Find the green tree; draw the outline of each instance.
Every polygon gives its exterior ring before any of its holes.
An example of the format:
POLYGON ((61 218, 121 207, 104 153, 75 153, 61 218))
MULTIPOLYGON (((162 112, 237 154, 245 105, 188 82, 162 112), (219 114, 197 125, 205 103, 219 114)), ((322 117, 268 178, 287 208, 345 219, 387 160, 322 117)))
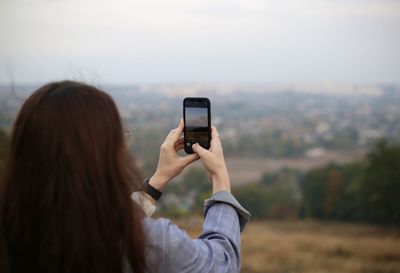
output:
POLYGON ((265 219, 279 219, 294 218, 298 217, 301 200, 300 190, 298 186, 299 180, 299 173, 293 170, 288 169, 284 169, 274 173, 265 173, 257 183, 244 186, 234 189, 234 194, 243 205, 252 213, 254 218, 265 219))
POLYGON ((400 224, 400 145, 389 145, 386 141, 382 140, 376 146, 368 155, 368 164, 362 180, 361 197, 362 202, 366 209, 367 215, 370 221, 379 223, 392 224, 400 224))
POLYGON ((186 172, 181 180, 175 182, 166 188, 165 197, 161 199, 160 206, 162 213, 175 216, 180 215, 182 216, 188 213, 202 213, 203 209, 204 200, 210 197, 212 192, 212 184, 205 170, 198 168, 189 168, 186 172))
POLYGON ((250 185, 239 187, 234 189, 233 193, 240 203, 248 210, 249 210, 253 217, 257 219, 266 219, 268 214, 269 209, 271 208, 270 203, 270 195, 266 187, 259 184, 250 185))
POLYGON ((306 173, 301 183, 301 187, 303 195, 303 199, 305 215, 307 217, 319 218, 323 218, 324 216, 322 209, 323 198, 325 194, 325 189, 326 169, 315 169, 306 173))
POLYGON ((305 174, 301 182, 301 187, 303 195, 303 215, 307 217, 346 220, 365 220, 365 216, 364 209, 361 203, 360 198, 361 178, 364 172, 365 168, 364 162, 357 162, 341 165, 331 164, 323 168, 320 168, 309 171, 305 174))

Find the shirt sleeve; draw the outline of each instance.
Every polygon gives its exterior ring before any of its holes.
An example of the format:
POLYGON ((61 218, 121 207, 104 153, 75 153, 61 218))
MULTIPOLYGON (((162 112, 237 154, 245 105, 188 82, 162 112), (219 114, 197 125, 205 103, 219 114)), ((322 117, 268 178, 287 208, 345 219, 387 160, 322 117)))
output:
POLYGON ((186 232, 180 229, 175 225, 166 219, 157 219, 145 218, 144 222, 148 237, 147 258, 148 272, 182 272, 201 273, 213 272, 220 273, 227 272, 234 273, 240 271, 240 225, 239 214, 236 207, 228 202, 219 202, 207 202, 207 208, 205 211, 205 218, 201 235, 195 241, 189 237, 186 232))
POLYGON ((225 203, 230 205, 234 207, 236 210, 239 216, 240 229, 242 232, 247 223, 250 219, 251 218, 251 214, 244 208, 243 208, 233 195, 229 192, 225 191, 222 191, 215 193, 212 197, 204 201, 204 214, 206 215, 209 208, 216 203, 225 203))
POLYGON ((154 204, 145 196, 143 192, 133 192, 131 195, 131 199, 137 203, 142 209, 147 217, 151 217, 154 213, 156 210, 156 208, 154 204))

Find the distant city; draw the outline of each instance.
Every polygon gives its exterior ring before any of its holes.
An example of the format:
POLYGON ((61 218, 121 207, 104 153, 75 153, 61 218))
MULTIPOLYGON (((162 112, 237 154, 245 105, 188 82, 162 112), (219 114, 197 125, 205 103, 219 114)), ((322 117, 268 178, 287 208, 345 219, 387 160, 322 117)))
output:
MULTIPOLYGON (((145 84, 128 86, 99 86, 99 88, 111 94, 118 106, 126 127, 132 131, 134 142, 133 148, 138 162, 145 166, 157 158, 159 146, 168 131, 176 126, 182 116, 182 99, 187 96, 202 96, 209 97, 211 101, 211 121, 219 129, 224 146, 226 157, 271 158, 315 158, 322 157, 331 151, 348 152, 366 151, 381 137, 395 142, 400 140, 400 85, 347 85, 329 84, 289 85, 267 84, 263 85, 249 84, 236 85, 232 84, 145 84)), ((0 89, 0 126, 9 131, 13 120, 22 102, 38 85, 14 86, 14 93, 9 86, 2 85, 0 89)))

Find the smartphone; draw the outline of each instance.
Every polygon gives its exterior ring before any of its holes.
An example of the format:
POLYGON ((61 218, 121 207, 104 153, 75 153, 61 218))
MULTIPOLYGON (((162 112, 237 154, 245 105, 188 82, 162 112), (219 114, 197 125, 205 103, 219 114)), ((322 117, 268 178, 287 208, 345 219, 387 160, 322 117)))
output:
POLYGON ((192 145, 198 142, 203 148, 208 149, 210 148, 211 134, 211 107, 209 98, 199 97, 188 97, 183 100, 184 135, 184 149, 187 154, 193 154, 192 145))

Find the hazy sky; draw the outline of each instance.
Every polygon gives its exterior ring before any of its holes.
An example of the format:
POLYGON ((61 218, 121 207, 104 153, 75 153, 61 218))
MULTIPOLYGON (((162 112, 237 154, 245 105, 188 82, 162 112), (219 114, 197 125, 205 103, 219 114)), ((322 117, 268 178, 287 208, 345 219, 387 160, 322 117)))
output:
POLYGON ((186 126, 193 127, 207 127, 208 123, 207 114, 207 108, 186 107, 186 114, 185 112, 186 118, 186 126))
POLYGON ((12 74, 16 82, 40 82, 65 78, 81 79, 92 82, 109 83, 218 82, 242 82, 251 83, 274 82, 287 83, 300 82, 381 83, 400 82, 400 0, 231 0, 227 1, 211 0, 53 0, 0 0, 0 82, 9 82, 12 74))

